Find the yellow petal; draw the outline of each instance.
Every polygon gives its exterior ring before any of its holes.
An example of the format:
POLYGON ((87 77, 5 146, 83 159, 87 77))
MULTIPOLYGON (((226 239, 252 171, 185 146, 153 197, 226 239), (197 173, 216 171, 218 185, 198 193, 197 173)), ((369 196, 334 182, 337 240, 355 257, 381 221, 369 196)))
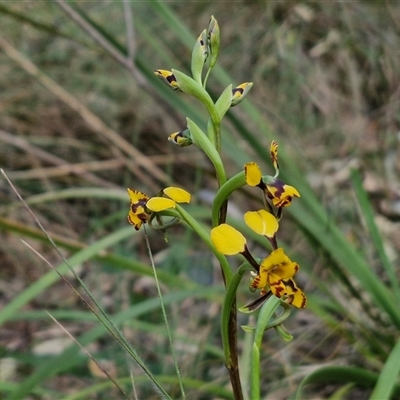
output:
POLYGON ((153 197, 146 203, 146 207, 152 211, 157 212, 158 212, 171 208, 175 208, 176 204, 177 203, 173 200, 168 198, 160 197, 153 197))
POLYGON ((128 222, 133 225, 134 225, 135 230, 139 230, 142 225, 144 221, 139 218, 136 214, 131 211, 129 211, 128 216, 128 222))
POLYGON ((238 231, 234 228, 227 224, 222 224, 211 230, 211 239, 214 245, 220 253, 227 255, 232 255, 240 253, 245 250, 246 240, 244 236, 238 231))
POLYGON ((274 139, 271 143, 270 148, 270 155, 272 163, 276 171, 279 169, 278 162, 278 144, 274 139))
POLYGON ((130 198, 130 202, 134 204, 136 204, 142 202, 142 204, 144 204, 143 202, 146 202, 149 198, 147 195, 139 191, 134 190, 129 188, 127 188, 128 193, 130 198))
POLYGON ((163 191, 168 197, 178 203, 189 203, 191 199, 191 195, 185 190, 180 188, 174 187, 168 187, 163 190, 163 191))
POLYGON ((295 262, 285 262, 287 263, 282 263, 276 267, 275 266, 274 273, 280 276, 281 278, 286 279, 292 278, 297 272, 299 269, 299 265, 295 262))
POLYGON ((266 287, 267 285, 267 278, 268 274, 266 273, 259 272, 261 273, 254 277, 250 283, 250 289, 262 289, 266 287))
POLYGON ((287 302, 298 308, 302 308, 306 307, 307 301, 307 299, 305 295, 296 285, 294 281, 295 280, 290 279, 289 280, 285 280, 284 282, 286 286, 288 298, 287 302))
POLYGON ((251 212, 247 212, 244 216, 245 221, 248 226, 255 232, 260 235, 267 236, 269 238, 273 238, 279 227, 278 221, 275 216, 263 209, 262 210, 251 212))
POLYGON ((302 308, 306 307, 307 303, 307 299, 304 293, 299 289, 298 291, 288 297, 290 301, 290 304, 298 308, 302 308))
POLYGON ((287 289, 282 279, 277 275, 273 273, 268 273, 267 280, 267 282, 270 288, 272 293, 277 297, 280 298, 287 295, 287 289))
POLYGON ((293 188, 295 187, 288 185, 286 185, 284 186, 285 192, 288 196, 291 196, 300 197, 300 195, 296 188, 293 188))
POLYGON ((272 197, 272 203, 277 207, 284 207, 290 205, 293 197, 300 197, 299 191, 292 186, 284 184, 281 180, 275 180, 273 184, 267 185, 267 188, 272 197))
POLYGON ((246 183, 250 186, 256 186, 261 183, 262 175, 261 170, 257 164, 253 162, 252 162, 245 164, 245 171, 246 183))
POLYGON ((147 195, 141 192, 129 188, 127 189, 130 199, 130 209, 128 215, 128 222, 134 226, 136 230, 139 230, 142 224, 146 222, 150 216, 147 212, 146 214, 145 206, 148 200, 149 199, 147 195))
POLYGON ((166 84, 172 88, 172 89, 177 90, 179 89, 179 86, 175 77, 172 71, 167 70, 157 69, 158 70, 154 70, 155 75, 156 75, 162 79, 166 84))
POLYGON ((279 248, 273 251, 272 251, 270 255, 261 261, 260 270, 265 271, 269 271, 283 263, 291 263, 290 259, 286 256, 282 248, 279 248))

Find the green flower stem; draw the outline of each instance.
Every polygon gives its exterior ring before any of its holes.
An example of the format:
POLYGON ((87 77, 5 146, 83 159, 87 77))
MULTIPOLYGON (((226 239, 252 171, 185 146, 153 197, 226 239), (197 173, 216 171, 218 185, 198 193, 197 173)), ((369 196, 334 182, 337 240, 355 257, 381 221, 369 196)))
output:
POLYGON ((204 96, 201 100, 205 106, 212 122, 213 129, 209 131, 209 139, 213 144, 218 154, 221 154, 221 133, 220 129, 221 121, 216 107, 210 96, 206 92, 208 96, 204 96))
POLYGON ((172 69, 172 73, 173 73, 177 81, 179 87, 183 92, 188 94, 194 97, 204 104, 208 112, 213 124, 214 129, 210 132, 210 136, 209 138, 219 155, 221 151, 220 127, 221 120, 216 107, 212 99, 207 91, 196 81, 185 74, 175 69, 172 69))
POLYGON ((212 227, 219 226, 219 217, 220 211, 223 205, 231 194, 236 190, 242 187, 246 184, 245 179, 245 175, 244 171, 242 171, 232 177, 223 184, 218 191, 214 199, 212 209, 212 227))
POLYGON ((252 355, 252 364, 250 382, 251 382, 250 395, 251 400, 260 400, 260 350, 262 342, 263 335, 266 327, 268 323, 278 307, 280 306, 281 302, 277 297, 273 296, 261 307, 257 322, 256 330, 254 340, 252 355))
POLYGON ((204 151, 212 163, 214 165, 219 185, 222 186, 227 180, 224 166, 220 155, 216 149, 213 144, 207 136, 195 122, 188 118, 187 119, 187 125, 192 135, 193 142, 200 148, 204 151))
POLYGON ((212 67, 209 67, 206 73, 203 83, 203 88, 206 89, 207 82, 212 69, 212 67))
POLYGON ((221 317, 221 330, 223 347, 225 358, 225 362, 228 368, 231 361, 231 358, 229 342, 229 322, 231 311, 231 309, 236 297, 236 292, 244 273, 247 271, 252 271, 253 267, 246 262, 239 267, 237 271, 233 276, 227 289, 222 308, 221 317))
POLYGON ((198 235, 206 244, 214 254, 218 260, 221 266, 225 283, 227 287, 232 279, 233 274, 230 266, 227 259, 224 255, 217 251, 210 238, 210 234, 183 208, 176 203, 176 209, 182 218, 198 235))
POLYGON ((221 133, 220 122, 219 120, 217 121, 212 120, 214 129, 214 140, 216 151, 219 153, 217 154, 221 154, 221 133))

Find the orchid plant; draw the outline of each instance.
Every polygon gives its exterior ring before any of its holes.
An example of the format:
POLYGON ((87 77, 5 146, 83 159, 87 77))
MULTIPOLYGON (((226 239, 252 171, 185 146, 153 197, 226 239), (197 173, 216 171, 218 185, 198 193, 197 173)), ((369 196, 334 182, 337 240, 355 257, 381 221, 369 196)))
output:
POLYGON ((273 176, 263 175, 258 165, 254 162, 247 163, 242 171, 228 179, 221 157, 221 121, 228 110, 242 102, 252 87, 252 82, 246 82, 234 87, 230 84, 214 103, 206 88, 208 77, 216 63, 220 47, 220 33, 217 21, 212 15, 207 29, 200 34, 193 48, 191 64, 191 76, 174 69, 170 70, 156 69, 155 73, 172 89, 193 97, 206 107, 209 117, 207 126, 204 130, 187 117, 187 127, 179 131, 171 134, 168 139, 175 144, 183 148, 195 144, 205 153, 214 166, 219 188, 215 196, 211 211, 212 229, 207 231, 182 205, 191 201, 191 196, 186 190, 176 187, 166 187, 156 196, 151 198, 145 194, 134 189, 128 188, 130 203, 128 220, 137 231, 145 224, 156 229, 168 229, 178 222, 183 221, 203 240, 219 261, 226 291, 221 313, 221 329, 225 360, 225 364, 228 369, 235 399, 244 399, 238 364, 236 292, 243 276, 251 275, 249 288, 251 292, 260 290, 260 296, 240 308, 239 312, 250 313, 259 309, 256 327, 244 326, 243 330, 254 334, 254 340, 250 372, 250 399, 260 399, 260 349, 264 330, 274 328, 286 341, 292 338, 282 324, 290 312, 290 305, 299 308, 305 307, 307 302, 305 294, 297 286, 293 278, 299 269, 299 265, 288 257, 283 248, 278 246, 277 234, 284 209, 289 206, 295 197, 300 197, 299 192, 293 187, 279 180, 278 145, 276 141, 272 141, 270 148, 271 161, 275 172, 273 176), (254 258, 247 246, 247 241, 243 234, 226 223, 227 206, 230 194, 246 185, 261 188, 264 208, 254 211, 249 211, 244 214, 244 220, 248 227, 256 233, 265 237, 272 247, 272 251, 265 250, 262 259, 254 258), (240 255, 243 259, 241 266, 235 271, 225 256, 240 255))

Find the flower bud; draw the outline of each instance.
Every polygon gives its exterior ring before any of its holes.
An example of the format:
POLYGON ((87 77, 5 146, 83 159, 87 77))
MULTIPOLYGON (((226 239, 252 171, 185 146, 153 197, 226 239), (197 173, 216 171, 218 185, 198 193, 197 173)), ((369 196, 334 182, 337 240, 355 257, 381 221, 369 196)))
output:
POLYGON ((189 146, 193 143, 191 135, 191 134, 188 128, 179 132, 172 133, 168 138, 168 140, 180 147, 185 147, 189 146))
POLYGON ((210 53, 209 64, 210 68, 213 68, 216 63, 219 51, 220 45, 220 30, 216 19, 212 16, 211 16, 208 27, 207 32, 207 37, 209 52, 210 53))
POLYGON ((161 78, 166 84, 174 90, 180 90, 179 86, 176 79, 174 75, 171 71, 159 69, 154 71, 154 74, 161 78))
POLYGON ((241 102, 245 97, 250 90, 254 83, 250 82, 245 82, 232 89, 232 100, 231 107, 235 106, 241 102))
POLYGON ((204 29, 203 31, 197 39, 194 47, 192 53, 191 67, 192 75, 193 79, 200 84, 202 83, 201 76, 203 67, 208 55, 207 38, 207 33, 204 29))

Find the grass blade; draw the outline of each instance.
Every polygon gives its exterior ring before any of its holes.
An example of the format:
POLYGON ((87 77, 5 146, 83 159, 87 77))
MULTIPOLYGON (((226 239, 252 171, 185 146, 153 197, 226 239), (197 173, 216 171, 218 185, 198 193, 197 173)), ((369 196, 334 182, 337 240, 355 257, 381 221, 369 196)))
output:
POLYGON ((370 232, 374 244, 378 252, 380 260, 389 280, 396 299, 397 304, 400 304, 400 285, 394 269, 394 265, 390 262, 385 250, 382 238, 374 219, 374 213, 370 202, 362 184, 362 180, 360 174, 357 170, 353 169, 351 172, 351 177, 355 193, 361 209, 361 213, 370 232))
POLYGON ((379 376, 375 386, 370 396, 370 399, 375 399, 388 400, 392 398, 392 395, 398 385, 398 380, 400 372, 400 337, 395 346, 391 352, 379 376))

